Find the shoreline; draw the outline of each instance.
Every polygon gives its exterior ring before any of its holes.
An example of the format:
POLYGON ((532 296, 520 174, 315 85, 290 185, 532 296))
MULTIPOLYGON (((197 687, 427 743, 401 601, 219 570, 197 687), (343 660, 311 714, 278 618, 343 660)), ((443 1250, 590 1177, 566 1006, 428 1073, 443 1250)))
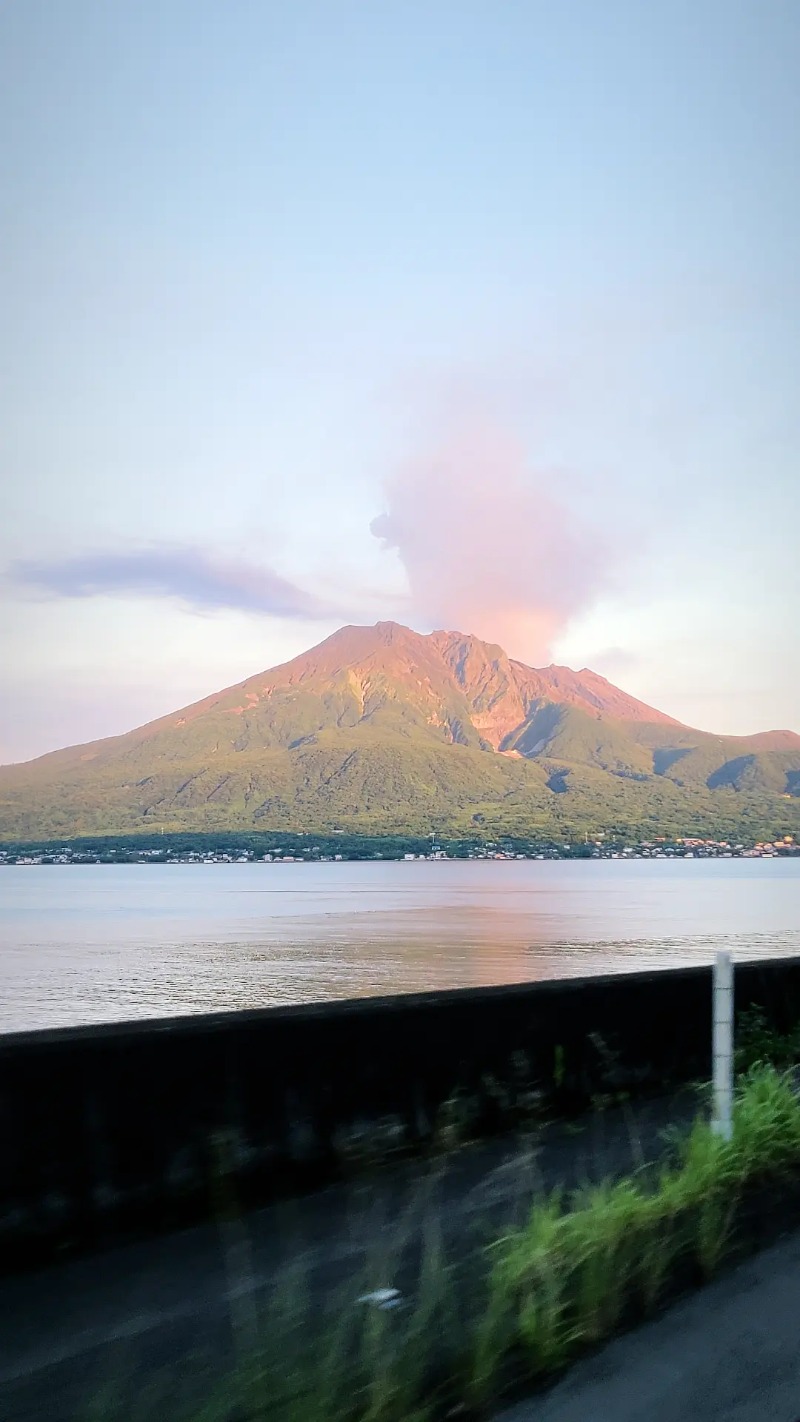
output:
POLYGON ((800 858, 800 845, 778 843, 732 848, 712 841, 687 850, 675 847, 627 846, 620 850, 609 850, 592 847, 587 853, 584 846, 523 852, 515 851, 468 850, 464 853, 432 852, 323 854, 312 849, 290 854, 275 851, 257 855, 254 851, 241 853, 132 849, 101 851, 74 851, 67 848, 52 851, 22 852, 0 851, 0 868, 17 867, 123 865, 180 865, 255 864, 267 866, 276 864, 429 863, 452 863, 621 862, 642 861, 683 862, 695 860, 771 860, 800 858))

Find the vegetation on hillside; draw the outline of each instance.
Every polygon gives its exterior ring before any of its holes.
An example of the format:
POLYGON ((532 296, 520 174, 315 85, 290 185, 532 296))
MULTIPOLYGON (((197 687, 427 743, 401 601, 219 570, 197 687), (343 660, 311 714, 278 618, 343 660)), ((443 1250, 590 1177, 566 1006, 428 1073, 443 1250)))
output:
POLYGON ((791 834, 800 837, 800 797, 784 798, 763 790, 737 791, 729 787, 681 786, 663 775, 639 779, 575 762, 518 759, 462 747, 367 739, 363 744, 347 734, 295 750, 218 754, 213 759, 173 763, 150 756, 144 743, 122 759, 96 765, 89 763, 51 778, 37 773, 0 776, 0 837, 5 840, 151 832, 246 830, 345 832, 369 835, 428 835, 579 839, 601 832, 622 838, 688 835, 751 841, 791 834))

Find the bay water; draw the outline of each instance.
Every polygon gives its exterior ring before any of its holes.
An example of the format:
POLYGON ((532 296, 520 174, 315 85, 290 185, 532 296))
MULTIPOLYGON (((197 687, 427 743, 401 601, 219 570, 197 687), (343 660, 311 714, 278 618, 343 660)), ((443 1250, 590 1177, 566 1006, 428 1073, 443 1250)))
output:
POLYGON ((800 858, 679 860, 375 862, 308 864, 17 866, 0 868, 0 1032, 21 1030, 616 972, 710 961, 717 949, 727 948, 740 960, 800 953, 800 858))

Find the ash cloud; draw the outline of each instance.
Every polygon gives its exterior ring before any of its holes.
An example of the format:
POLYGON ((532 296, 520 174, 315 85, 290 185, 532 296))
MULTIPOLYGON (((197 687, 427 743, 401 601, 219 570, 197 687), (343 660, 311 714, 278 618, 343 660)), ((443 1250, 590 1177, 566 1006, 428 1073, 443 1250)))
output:
POLYGON ((500 642, 506 651, 525 660, 542 663, 550 658, 553 643, 573 616, 588 606, 605 587, 612 556, 608 540, 597 535, 572 512, 563 497, 563 478, 528 468, 522 449, 512 440, 485 427, 448 440, 433 457, 409 464, 387 485, 387 510, 371 522, 372 533, 398 554, 407 574, 414 617, 419 621, 500 642))
POLYGON ((11 570, 14 581, 46 596, 78 598, 130 594, 175 598, 199 611, 236 610, 291 619, 312 620, 336 615, 336 610, 269 568, 230 559, 221 559, 203 550, 188 546, 158 545, 117 552, 93 552, 60 559, 16 561, 11 570))

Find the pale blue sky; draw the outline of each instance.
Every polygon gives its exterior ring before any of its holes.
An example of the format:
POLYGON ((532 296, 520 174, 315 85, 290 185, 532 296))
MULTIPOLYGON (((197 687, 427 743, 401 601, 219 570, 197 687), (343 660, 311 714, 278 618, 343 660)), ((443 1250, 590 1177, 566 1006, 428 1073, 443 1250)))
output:
POLYGON ((292 655, 344 622, 394 617, 426 630, 442 621, 504 641, 515 656, 587 664, 689 723, 732 733, 800 723, 797 620, 800 415, 800 6, 796 0, 565 0, 564 5, 454 0, 271 4, 177 0, 0 0, 0 571, 3 580, 1 760, 128 728, 292 655), (369 525, 385 512, 391 537, 378 539, 369 525))

